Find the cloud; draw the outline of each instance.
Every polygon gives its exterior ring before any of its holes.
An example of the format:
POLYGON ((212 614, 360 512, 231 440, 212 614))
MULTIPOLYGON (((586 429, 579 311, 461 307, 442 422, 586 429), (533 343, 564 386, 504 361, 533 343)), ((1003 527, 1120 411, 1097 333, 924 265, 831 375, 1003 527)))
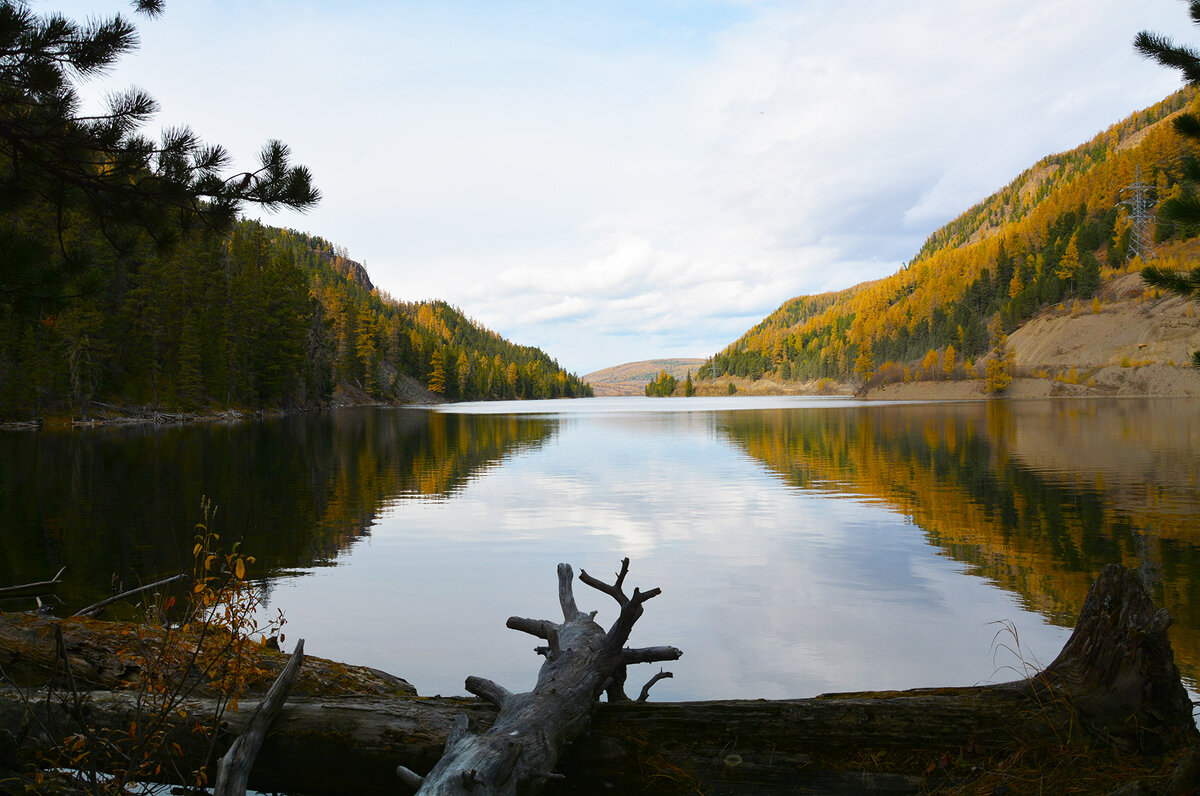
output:
MULTIPOLYGON (((171 4, 162 19, 142 24, 143 51, 127 59, 97 91, 138 83, 162 101, 161 125, 187 122, 246 162, 267 138, 280 136, 313 171, 326 199, 312 215, 265 217, 336 241, 366 263, 375 282, 399 299, 444 298, 508 337, 542 347, 577 372, 654 356, 709 355, 794 295, 839 288, 896 271, 932 231, 1048 153, 1070 148, 1179 86, 1177 76, 1135 56, 1129 41, 1143 27, 1194 40, 1185 11, 1176 0, 1038 0, 798 2, 426 4, 275 2, 256 4, 198 0, 171 4)), ((105 10, 101 3, 56 3, 76 18, 105 10)))

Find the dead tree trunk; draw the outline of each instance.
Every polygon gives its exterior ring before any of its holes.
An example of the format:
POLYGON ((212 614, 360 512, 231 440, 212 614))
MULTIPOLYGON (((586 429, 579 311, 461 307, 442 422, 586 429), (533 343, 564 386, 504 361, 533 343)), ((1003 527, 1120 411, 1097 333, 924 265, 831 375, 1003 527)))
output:
POLYGON ((217 775, 213 790, 213 796, 245 796, 249 777, 255 759, 271 725, 282 708, 304 660, 304 640, 300 639, 285 669, 268 690, 262 702, 255 708, 244 732, 238 736, 218 762, 217 775))
POLYGON ((465 714, 457 720, 447 740, 444 755, 424 780, 403 766, 398 773, 409 785, 420 785, 419 794, 522 794, 539 792, 548 780, 562 778, 555 771, 562 749, 585 733, 600 695, 607 689, 610 699, 627 700, 621 687, 628 664, 679 659, 681 651, 672 647, 624 648, 635 622, 642 615, 644 602, 661 593, 657 588, 644 593, 635 588, 631 598, 622 591, 630 560, 625 558, 614 584, 603 583, 580 571, 583 582, 613 597, 621 607, 620 615, 607 632, 593 621, 596 613, 585 614, 577 608, 573 592, 573 572, 567 563, 558 564, 559 598, 564 622, 510 617, 506 626, 543 638, 548 644, 536 650, 546 658, 533 691, 515 695, 490 680, 474 677, 466 679, 466 690, 494 704, 500 710, 491 728, 481 733, 469 733, 465 714))

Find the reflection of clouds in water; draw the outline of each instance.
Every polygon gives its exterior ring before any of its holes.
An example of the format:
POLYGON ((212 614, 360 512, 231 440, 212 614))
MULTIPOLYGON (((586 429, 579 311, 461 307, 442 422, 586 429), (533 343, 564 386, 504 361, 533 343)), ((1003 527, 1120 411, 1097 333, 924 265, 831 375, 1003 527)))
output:
MULTIPOLYGON (((540 660, 530 653, 536 640, 503 627, 508 615, 557 619, 555 565, 562 560, 609 580, 624 555, 633 559, 627 587, 663 587, 635 629, 631 645, 673 644, 686 655, 669 666, 677 678, 656 685, 655 698, 796 697, 832 690, 977 683, 992 677, 990 620, 1018 620, 1023 641, 1049 659, 1066 634, 1019 610, 1011 597, 976 578, 964 578, 960 565, 934 552, 910 520, 872 501, 800 491, 783 483, 721 435, 713 435, 710 417, 682 414, 578 418, 562 423, 555 443, 514 456, 446 501, 399 500, 379 519, 369 544, 353 550, 348 565, 279 586, 274 601, 289 612, 289 636, 314 639, 327 655, 390 670, 411 680, 422 693, 462 693, 466 675, 485 675, 514 690, 531 687, 540 660)), ((596 621, 611 623, 616 607, 610 598, 577 583, 580 608, 600 611, 596 621)), ((642 666, 630 672, 631 691, 658 669, 642 666)))

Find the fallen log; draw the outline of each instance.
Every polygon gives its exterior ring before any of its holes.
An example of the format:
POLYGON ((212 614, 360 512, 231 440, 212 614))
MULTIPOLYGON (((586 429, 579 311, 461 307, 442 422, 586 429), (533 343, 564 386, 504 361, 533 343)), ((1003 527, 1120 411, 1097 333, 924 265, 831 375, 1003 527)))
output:
MULTIPOLYGON (((61 628, 66 654, 79 687, 92 690, 128 690, 137 688, 143 675, 138 661, 162 644, 168 633, 162 628, 125 622, 109 622, 77 616, 59 620, 34 613, 0 613, 0 670, 22 685, 43 683, 55 670, 58 656, 55 640, 55 627, 61 628)), ((295 694, 345 695, 416 696, 416 689, 404 679, 370 667, 352 665, 306 655, 305 663, 291 691, 295 694)), ((264 693, 284 669, 289 657, 265 645, 249 652, 247 671, 252 672, 246 683, 249 695, 264 693)), ((197 695, 205 695, 207 685, 201 681, 196 687, 197 695)))
MULTIPOLYGON (((786 793, 802 792, 915 793, 924 788, 925 771, 947 757, 983 771, 1014 751, 1043 748, 1063 762, 1093 751, 1106 758, 1121 754, 1150 755, 1180 749, 1198 740, 1189 699, 1180 681, 1166 633, 1169 617, 1155 608, 1132 573, 1109 566, 1093 586, 1074 633, 1054 663, 1030 679, 999 685, 863 694, 838 694, 800 700, 743 700, 681 703, 621 702, 598 705, 589 732, 562 755, 557 770, 565 779, 547 784, 547 793, 581 794, 625 792, 786 793)), ((259 754, 250 782, 255 789, 315 793, 395 793, 397 764, 420 772, 434 767, 461 715, 475 733, 493 726, 498 710, 484 700, 373 696, 322 697, 291 697, 280 713, 259 754)), ((0 690, 0 727, 52 726, 65 709, 43 694, 0 690)), ((93 720, 123 727, 133 710, 134 694, 101 690, 89 695, 93 720)), ((239 713, 227 715, 227 733, 237 734, 255 702, 244 699, 239 713)), ((31 732, 23 739, 25 753, 54 741, 31 732)), ((189 700, 188 712, 205 711, 203 700, 189 700)), ((200 750, 184 745, 183 755, 203 754, 200 750)))

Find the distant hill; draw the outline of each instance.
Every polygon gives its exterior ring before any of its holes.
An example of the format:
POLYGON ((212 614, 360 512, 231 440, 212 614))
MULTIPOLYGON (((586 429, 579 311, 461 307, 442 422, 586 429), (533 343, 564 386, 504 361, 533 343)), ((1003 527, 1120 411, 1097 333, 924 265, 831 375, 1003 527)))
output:
POLYGON ((679 358, 677 359, 656 359, 627 363, 603 369, 585 375, 580 379, 585 383, 591 385, 596 396, 643 395, 646 386, 664 370, 670 375, 681 381, 685 378, 689 371, 694 375, 707 360, 696 358, 679 358))
MULTIPOLYGON (((1194 306, 1159 304, 1157 293, 1140 285, 1139 260, 1128 261, 1135 238, 1129 212, 1121 206, 1139 180, 1157 202, 1196 191, 1183 174, 1188 147, 1169 121, 1181 111, 1200 111, 1196 90, 1189 87, 1122 121, 1073 150, 1043 158, 1003 188, 932 234, 910 263, 892 275, 836 292, 793 298, 722 351, 697 370, 696 378, 774 381, 784 385, 810 382, 876 386, 899 381, 977 378, 1006 333, 1018 367, 1030 375, 1123 361, 1183 368, 1183 351, 1200 325, 1194 306), (1136 308, 1140 322, 1101 336, 1099 324, 1122 316, 1114 303, 1146 302, 1136 308), (1111 350, 1096 348, 1102 340, 1111 340, 1111 350), (1077 336, 1068 329, 1087 327, 1077 336)), ((1163 222, 1146 230, 1162 266, 1190 269, 1195 264, 1197 231, 1163 222)))

